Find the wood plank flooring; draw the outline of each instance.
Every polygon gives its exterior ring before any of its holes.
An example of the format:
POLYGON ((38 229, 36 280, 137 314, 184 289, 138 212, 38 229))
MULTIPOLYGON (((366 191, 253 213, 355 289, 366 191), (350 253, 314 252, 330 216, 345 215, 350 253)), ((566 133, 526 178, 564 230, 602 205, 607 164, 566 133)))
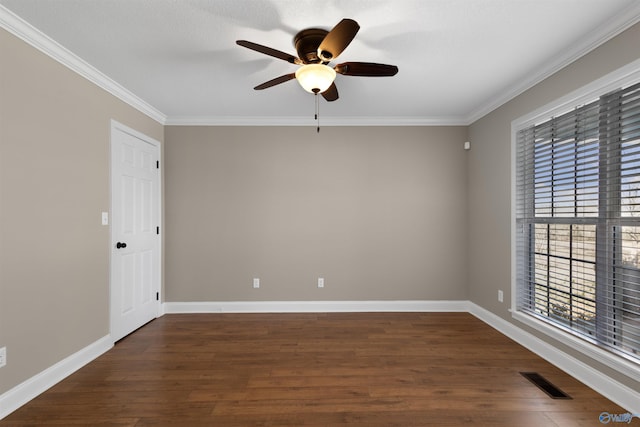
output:
POLYGON ((467 424, 475 426, 602 426, 598 419, 600 412, 627 413, 616 405, 467 313, 329 313, 325 314, 195 314, 162 316, 121 341, 110 351, 2 420, 0 426, 76 426, 335 426, 457 426, 467 424), (523 371, 538 372, 574 399, 554 401, 518 373, 523 371))

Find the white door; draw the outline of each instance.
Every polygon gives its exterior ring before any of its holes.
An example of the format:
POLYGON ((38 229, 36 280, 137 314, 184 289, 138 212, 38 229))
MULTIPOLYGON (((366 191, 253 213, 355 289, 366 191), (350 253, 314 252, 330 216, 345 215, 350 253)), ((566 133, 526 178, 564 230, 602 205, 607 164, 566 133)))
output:
POLYGON ((115 342, 159 315, 160 267, 160 176, 159 169, 160 143, 116 122, 112 122, 111 133, 111 189, 112 193, 111 208, 111 269, 110 280, 111 336, 115 342))

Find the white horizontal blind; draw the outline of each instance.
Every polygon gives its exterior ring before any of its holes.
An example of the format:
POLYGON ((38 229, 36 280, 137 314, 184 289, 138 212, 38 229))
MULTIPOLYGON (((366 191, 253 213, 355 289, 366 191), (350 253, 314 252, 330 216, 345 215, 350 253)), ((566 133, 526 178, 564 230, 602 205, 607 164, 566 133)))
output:
POLYGON ((640 84, 607 94, 594 101, 561 115, 518 131, 516 156, 517 286, 517 309, 538 317, 617 352, 639 359, 640 345, 640 84))
POLYGON ((638 355, 640 348, 640 83, 627 88, 601 97, 600 121, 602 169, 604 175, 601 180, 603 197, 607 198, 607 209, 602 209, 601 215, 607 216, 602 227, 606 237, 602 250, 606 249, 607 253, 600 262, 607 262, 610 266, 602 271, 602 280, 608 285, 599 291, 598 304, 598 340, 607 345, 626 353, 638 355))

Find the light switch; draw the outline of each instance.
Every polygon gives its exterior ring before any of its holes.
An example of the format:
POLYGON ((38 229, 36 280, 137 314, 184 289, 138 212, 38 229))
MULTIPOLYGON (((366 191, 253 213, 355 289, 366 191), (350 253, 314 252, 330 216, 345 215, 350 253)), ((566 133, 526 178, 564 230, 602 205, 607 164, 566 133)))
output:
POLYGON ((108 213, 109 212, 102 212, 102 225, 107 225, 109 224, 108 213))

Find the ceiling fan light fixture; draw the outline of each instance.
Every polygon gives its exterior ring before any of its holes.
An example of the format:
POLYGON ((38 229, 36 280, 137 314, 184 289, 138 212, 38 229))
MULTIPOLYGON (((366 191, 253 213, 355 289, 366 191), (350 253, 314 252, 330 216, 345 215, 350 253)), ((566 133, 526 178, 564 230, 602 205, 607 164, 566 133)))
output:
POLYGON ((295 76, 299 83, 303 88, 305 90, 311 93, 321 93, 327 90, 333 83, 336 77, 336 71, 332 68, 326 65, 320 64, 308 64, 302 66, 295 72, 295 76))

